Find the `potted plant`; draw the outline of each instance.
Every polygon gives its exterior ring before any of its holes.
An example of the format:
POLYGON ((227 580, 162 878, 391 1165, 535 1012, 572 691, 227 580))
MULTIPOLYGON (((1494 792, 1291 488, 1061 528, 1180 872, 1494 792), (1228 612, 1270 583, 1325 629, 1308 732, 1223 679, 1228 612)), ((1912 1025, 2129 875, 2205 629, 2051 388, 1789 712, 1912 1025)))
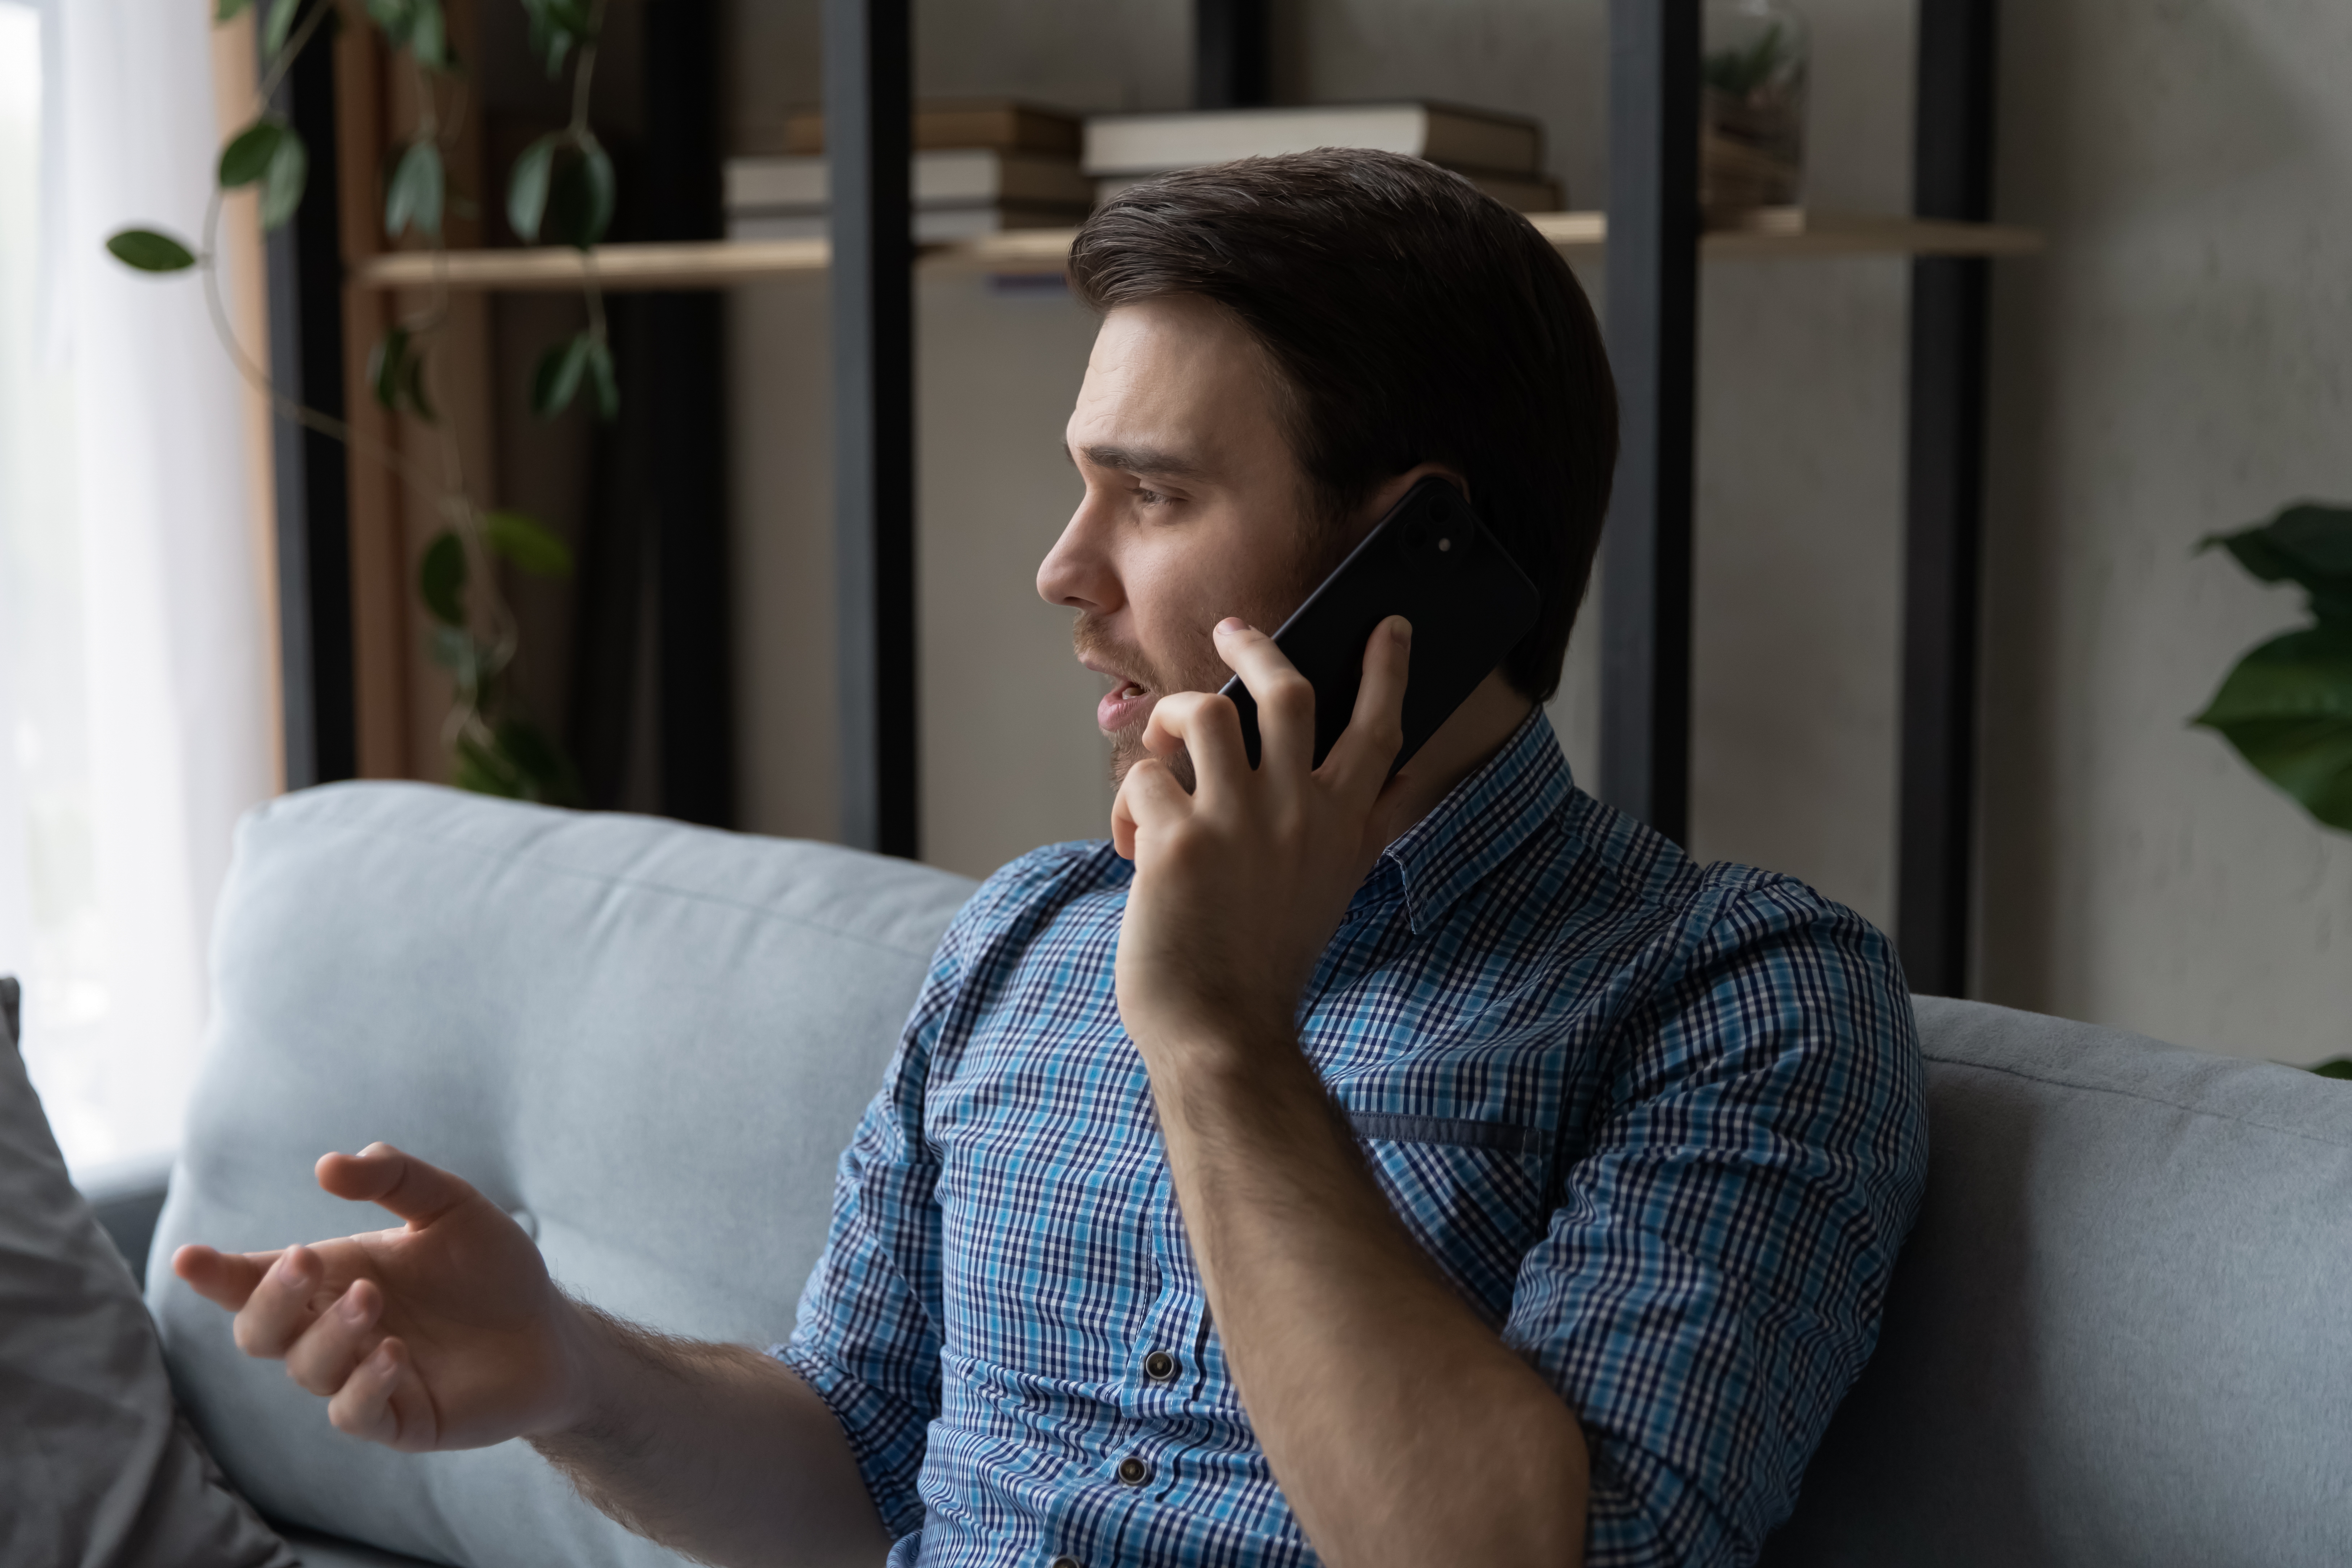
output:
MULTIPOLYGON (((2190 721, 2218 732, 2251 766, 2295 800, 2325 827, 2352 834, 2352 509, 2303 500, 2283 509, 2267 521, 2233 533, 2209 535, 2197 549, 2224 548, 2255 578, 2264 583, 2292 582, 2305 590, 2311 624, 2272 637, 2242 656, 2204 710, 2190 721)), ((2352 1058, 2340 1058, 2314 1069, 2332 1078, 2352 1079, 2352 1058)))

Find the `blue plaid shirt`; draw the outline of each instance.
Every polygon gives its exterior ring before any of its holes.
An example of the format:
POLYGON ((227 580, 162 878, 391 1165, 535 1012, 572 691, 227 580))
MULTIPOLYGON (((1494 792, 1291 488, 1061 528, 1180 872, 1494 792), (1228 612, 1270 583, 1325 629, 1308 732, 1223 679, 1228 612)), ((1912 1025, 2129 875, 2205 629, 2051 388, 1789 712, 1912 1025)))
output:
MULTIPOLYGON (((1787 877, 1727 865, 1701 868, 1661 837, 1577 791, 1542 714, 1386 852, 1354 899, 1304 999, 1300 1037, 1393 1207, 1473 1310, 1553 1384, 1581 1423, 1591 1458, 1590 1563, 1744 1563, 1790 1509, 1806 1459, 1874 1344, 1885 1289, 1925 1179, 1923 1081, 1907 993, 1887 940, 1863 920, 1787 877)), ((1117 1012, 1112 967, 1132 868, 1100 842, 1041 848, 992 876, 950 926, 887 1078, 840 1163, 831 1237, 781 1354, 836 1412, 897 1547, 893 1565, 1291 1565, 1317 1561, 1267 1465, 1228 1372, 1177 1206, 1143 1067, 1117 1012)))

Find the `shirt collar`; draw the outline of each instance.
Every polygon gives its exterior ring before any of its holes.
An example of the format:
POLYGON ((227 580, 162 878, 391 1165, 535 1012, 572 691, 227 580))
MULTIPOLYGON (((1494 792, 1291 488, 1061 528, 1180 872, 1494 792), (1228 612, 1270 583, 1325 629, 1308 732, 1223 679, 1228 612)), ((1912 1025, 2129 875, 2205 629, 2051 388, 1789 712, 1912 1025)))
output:
POLYGON ((1430 930, 1467 890, 1519 848, 1541 824, 1559 810, 1574 789, 1570 771, 1544 710, 1537 707, 1494 757, 1459 784, 1436 806, 1389 846, 1382 858, 1398 868, 1412 932, 1418 936, 1430 930))

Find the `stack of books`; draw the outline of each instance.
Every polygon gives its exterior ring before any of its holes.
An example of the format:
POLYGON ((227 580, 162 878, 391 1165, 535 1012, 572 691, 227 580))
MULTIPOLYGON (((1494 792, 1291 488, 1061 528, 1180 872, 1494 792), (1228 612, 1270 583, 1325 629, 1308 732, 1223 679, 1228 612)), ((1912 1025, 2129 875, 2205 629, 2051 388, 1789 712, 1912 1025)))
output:
POLYGON ((1377 149, 1419 157, 1459 173, 1485 193, 1522 212, 1564 210, 1566 197, 1559 182, 1542 172, 1542 124, 1527 117, 1433 103, 1403 103, 1235 110, 1100 116, 1086 121, 1082 163, 1098 202, 1150 175, 1252 155, 1271 155, 1328 147, 1377 149))
MULTIPOLYGON (((1083 219, 1094 201, 1094 184, 1079 167, 1080 121, 1074 116, 1008 100, 946 100, 919 104, 913 125, 913 236, 918 242, 941 242, 1014 229, 1070 227, 1083 219)), ((730 158, 724 168, 729 237, 738 239, 824 238, 830 194, 822 110, 808 110, 787 121, 782 154, 730 158)))

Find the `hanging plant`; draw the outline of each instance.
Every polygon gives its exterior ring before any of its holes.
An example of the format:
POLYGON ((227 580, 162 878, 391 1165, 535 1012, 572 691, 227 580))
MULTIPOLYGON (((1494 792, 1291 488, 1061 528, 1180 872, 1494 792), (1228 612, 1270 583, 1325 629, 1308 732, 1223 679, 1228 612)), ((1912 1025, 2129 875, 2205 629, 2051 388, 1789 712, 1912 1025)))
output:
MULTIPOLYGON (((406 455, 284 395, 233 336, 220 296, 215 262, 219 213, 226 192, 256 187, 265 232, 281 228, 298 211, 308 182, 309 152, 296 129, 268 105, 301 51, 334 25, 373 26, 415 73, 418 121, 385 177, 383 224, 388 240, 414 235, 431 251, 444 250, 443 218, 451 203, 446 159, 463 118, 467 88, 450 50, 442 0, 262 0, 260 21, 263 67, 253 120, 222 147, 200 246, 148 227, 124 228, 105 242, 122 264, 151 273, 194 271, 203 276, 212 319, 227 353, 280 415, 388 468, 409 489, 431 500, 446 525, 426 543, 415 588, 432 623, 427 651, 452 676, 453 707, 444 731, 455 784, 478 792, 555 804, 579 803, 577 772, 559 743, 531 721, 505 681, 519 648, 515 623, 489 565, 499 559, 534 576, 566 577, 573 565, 565 543, 526 513, 480 507, 467 489, 457 434, 439 418, 431 392, 433 353, 449 317, 441 269, 422 308, 394 322, 370 352, 365 382, 378 405, 436 432, 442 477, 436 479, 406 455)), ((616 191, 613 167, 587 120, 604 0, 522 0, 533 48, 552 79, 571 68, 572 115, 565 129, 536 141, 518 157, 508 182, 507 215, 526 244, 546 237, 592 256, 613 220, 616 191)), ((572 405, 584 384, 601 420, 614 419, 620 401, 602 298, 591 258, 582 288, 588 325, 542 352, 532 379, 532 412, 551 419, 572 405)), ((216 0, 215 23, 232 22, 257 0, 216 0)))

